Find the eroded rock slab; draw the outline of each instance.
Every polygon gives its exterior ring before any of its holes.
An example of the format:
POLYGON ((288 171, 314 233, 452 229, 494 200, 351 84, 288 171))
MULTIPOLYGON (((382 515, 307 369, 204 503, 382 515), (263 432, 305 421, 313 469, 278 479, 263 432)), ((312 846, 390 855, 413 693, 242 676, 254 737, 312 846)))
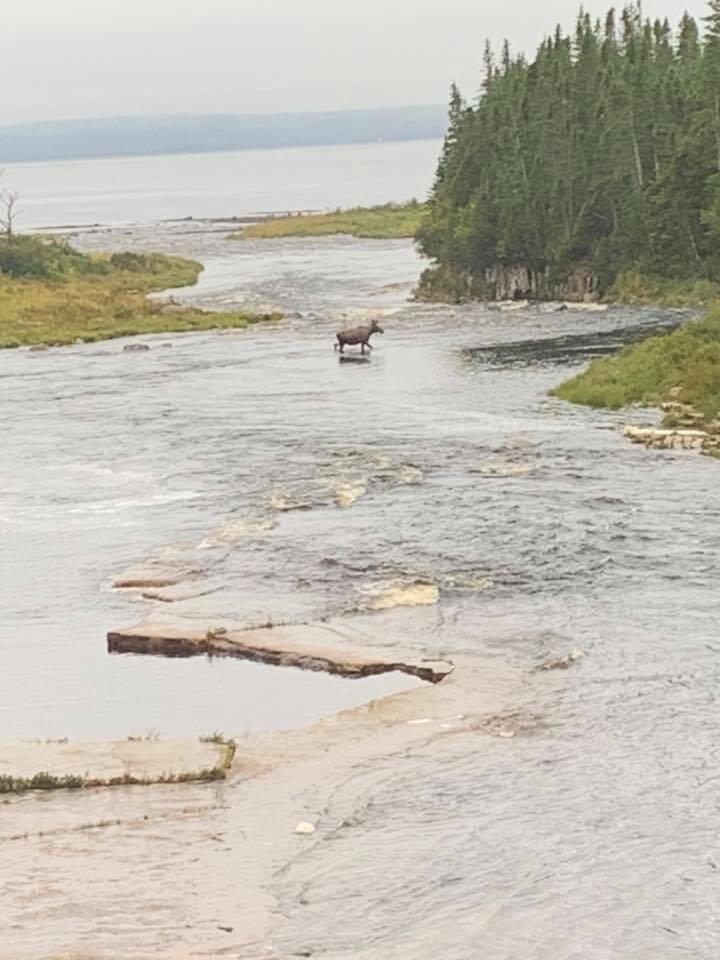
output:
POLYGON ((42 789, 53 789, 53 783, 60 787, 68 778, 75 781, 72 786, 98 786, 131 783, 179 782, 212 778, 211 771, 222 771, 231 759, 228 744, 195 740, 126 739, 113 741, 35 741, 0 744, 0 776, 9 786, 36 781, 44 785, 42 789))
MULTIPOLYGON (((413 690, 328 717, 308 728, 243 737, 225 788, 190 785, 152 789, 61 791, 50 798, 29 793, 12 799, 0 827, 4 871, 14 882, 6 885, 3 907, 5 921, 4 954, 17 960, 99 956, 122 960, 188 960, 192 957, 255 956, 282 934, 286 921, 277 879, 279 868, 296 861, 298 854, 321 842, 327 851, 341 844, 325 843, 362 828, 362 812, 374 796, 387 797, 390 772, 397 771, 400 757, 424 755, 429 775, 453 756, 465 758, 480 747, 516 752, 524 739, 536 733, 539 719, 524 707, 527 671, 493 658, 460 659, 457 671, 442 683, 419 685, 413 690), (232 939, 223 927, 234 927, 232 939)), ((354 636, 399 638, 401 630, 397 612, 354 619, 354 636)))
POLYGON ((211 656, 225 656, 277 665, 322 671, 351 678, 365 677, 396 670, 435 684, 452 672, 454 666, 448 662, 401 655, 391 650, 356 645, 350 631, 344 625, 329 623, 303 624, 269 628, 243 629, 223 624, 200 629, 196 626, 170 621, 165 624, 149 620, 133 628, 110 632, 107 638, 109 651, 113 653, 133 653, 172 657, 211 656))

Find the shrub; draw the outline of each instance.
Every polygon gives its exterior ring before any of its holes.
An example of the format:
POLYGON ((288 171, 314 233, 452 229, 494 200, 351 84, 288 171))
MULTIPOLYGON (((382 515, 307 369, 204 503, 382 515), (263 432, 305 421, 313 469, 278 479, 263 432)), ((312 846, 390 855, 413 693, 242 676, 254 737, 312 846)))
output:
POLYGON ((133 272, 146 272, 151 269, 150 258, 142 254, 131 252, 121 252, 110 255, 110 263, 113 268, 133 272))
POLYGON ((63 240, 30 236, 17 236, 10 243, 6 240, 0 241, 0 273, 15 278, 42 279, 56 280, 74 273, 106 273, 109 267, 104 262, 75 250, 63 240))

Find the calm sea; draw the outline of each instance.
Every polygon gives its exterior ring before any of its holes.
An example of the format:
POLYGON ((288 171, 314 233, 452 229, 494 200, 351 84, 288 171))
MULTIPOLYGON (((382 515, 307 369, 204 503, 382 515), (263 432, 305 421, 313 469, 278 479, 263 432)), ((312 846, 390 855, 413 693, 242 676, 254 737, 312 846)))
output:
POLYGON ((117 158, 5 165, 3 185, 21 193, 19 229, 93 224, 124 224, 176 218, 224 218, 281 211, 335 208, 423 198, 430 187, 440 147, 438 140, 426 140, 395 143, 385 143, 126 158, 117 158))

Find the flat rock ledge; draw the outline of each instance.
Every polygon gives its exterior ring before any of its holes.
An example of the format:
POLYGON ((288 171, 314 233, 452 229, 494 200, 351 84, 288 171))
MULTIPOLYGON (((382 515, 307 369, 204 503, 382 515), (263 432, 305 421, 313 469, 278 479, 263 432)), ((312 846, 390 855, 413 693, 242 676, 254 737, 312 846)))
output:
POLYGON ((67 741, 28 741, 16 743, 0 743, 0 794, 37 790, 195 782, 223 779, 232 762, 235 746, 232 741, 212 740, 174 740, 130 738, 123 740, 67 741))
POLYGON ((353 678, 359 678, 395 671, 403 672, 430 683, 438 683, 451 673, 455 667, 450 662, 391 656, 389 651, 352 645, 339 628, 324 624, 295 625, 271 628, 202 630, 160 626, 147 623, 125 630, 109 632, 107 636, 108 650, 112 653, 130 653, 170 657, 217 656, 238 658, 274 665, 295 667, 353 678))

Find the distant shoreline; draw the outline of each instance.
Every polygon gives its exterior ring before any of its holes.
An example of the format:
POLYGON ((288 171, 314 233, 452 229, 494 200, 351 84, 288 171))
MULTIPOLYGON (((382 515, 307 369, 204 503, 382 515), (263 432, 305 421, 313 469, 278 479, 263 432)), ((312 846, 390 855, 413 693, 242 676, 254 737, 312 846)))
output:
POLYGON ((398 146, 402 144, 423 143, 442 143, 443 135, 387 140, 374 140, 338 143, 319 143, 299 145, 218 149, 211 150, 205 149, 159 152, 139 154, 120 154, 89 156, 70 156, 59 158, 0 161, 3 165, 0 169, 12 171, 13 167, 30 167, 64 163, 70 164, 91 162, 108 163, 119 160, 138 161, 171 158, 213 156, 260 153, 277 153, 294 150, 321 150, 346 147, 357 147, 398 146))
POLYGON ((181 115, 48 121, 0 126, 0 159, 3 164, 34 163, 194 154, 210 154, 240 151, 394 143, 443 138, 446 128, 446 108, 442 105, 373 110, 267 115, 181 115))
MULTIPOLYGON (((192 216, 161 218, 153 222, 160 224, 204 224, 224 226, 231 225, 255 225, 290 217, 309 216, 323 214, 322 210, 305 210, 270 211, 247 215, 209 216, 192 216)), ((85 223, 45 224, 34 228, 27 232, 32 233, 81 231, 122 229, 123 225, 109 223, 93 222, 85 223)))
POLYGON ((18 227, 24 231, 54 230, 60 232, 136 226, 143 223, 176 225, 179 230, 197 230, 199 224, 227 223, 227 232, 250 220, 256 222, 271 215, 313 211, 324 212, 344 207, 366 206, 404 200, 409 196, 425 197, 432 183, 432 171, 441 148, 441 138, 378 144, 344 145, 118 158, 1 164, 4 174, 1 184, 18 191, 22 199, 18 227))

